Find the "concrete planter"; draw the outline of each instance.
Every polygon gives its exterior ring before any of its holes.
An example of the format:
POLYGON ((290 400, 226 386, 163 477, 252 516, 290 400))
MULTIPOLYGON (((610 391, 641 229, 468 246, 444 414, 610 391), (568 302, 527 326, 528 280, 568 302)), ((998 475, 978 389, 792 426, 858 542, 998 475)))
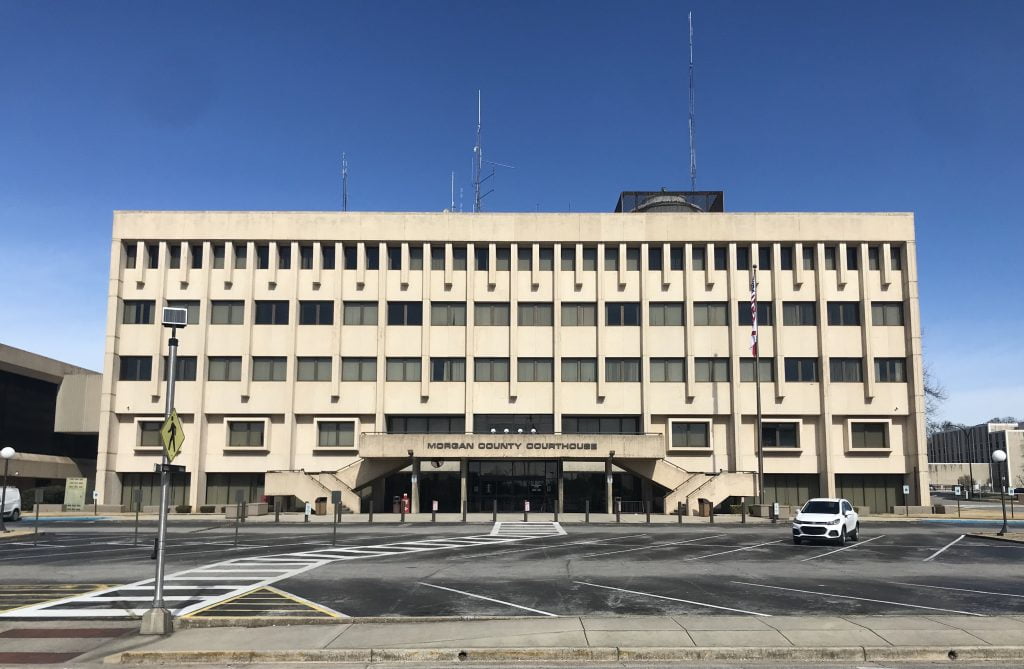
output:
MULTIPOLYGON (((244 517, 268 515, 269 506, 267 503, 249 503, 245 505, 244 517)), ((225 518, 232 519, 236 517, 239 506, 234 504, 224 505, 225 518)))

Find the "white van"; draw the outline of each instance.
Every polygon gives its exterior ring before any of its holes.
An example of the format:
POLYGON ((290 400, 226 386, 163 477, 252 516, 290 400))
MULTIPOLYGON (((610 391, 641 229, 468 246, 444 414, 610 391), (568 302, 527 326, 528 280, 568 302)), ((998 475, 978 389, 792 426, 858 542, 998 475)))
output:
POLYGON ((19 489, 14 487, 7 487, 5 492, 3 514, 4 520, 17 521, 21 518, 22 501, 19 489))

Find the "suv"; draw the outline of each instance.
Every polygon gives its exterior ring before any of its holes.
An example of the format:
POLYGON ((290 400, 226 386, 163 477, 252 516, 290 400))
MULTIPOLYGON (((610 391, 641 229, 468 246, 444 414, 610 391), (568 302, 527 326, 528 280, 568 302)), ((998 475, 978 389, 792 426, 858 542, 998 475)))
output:
POLYGON ((849 539, 856 542, 859 538, 859 516, 848 500, 836 498, 815 498, 806 502, 794 519, 792 526, 793 542, 800 545, 803 539, 832 539, 841 546, 849 539))

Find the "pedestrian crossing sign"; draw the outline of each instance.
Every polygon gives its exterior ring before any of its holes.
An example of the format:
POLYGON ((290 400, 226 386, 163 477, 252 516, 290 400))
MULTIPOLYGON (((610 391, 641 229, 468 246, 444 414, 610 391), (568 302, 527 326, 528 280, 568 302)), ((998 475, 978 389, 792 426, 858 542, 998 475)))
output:
POLYGON ((180 452, 182 444, 185 439, 182 425, 176 411, 172 410, 170 415, 163 423, 160 430, 160 436, 168 462, 172 462, 180 452))

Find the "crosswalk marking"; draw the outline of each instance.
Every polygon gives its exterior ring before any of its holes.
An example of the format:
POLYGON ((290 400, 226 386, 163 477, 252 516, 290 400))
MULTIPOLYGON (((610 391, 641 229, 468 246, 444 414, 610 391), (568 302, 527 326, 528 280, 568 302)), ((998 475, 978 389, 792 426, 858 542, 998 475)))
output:
POLYGON ((492 529, 491 536, 498 537, 511 537, 528 536, 532 537, 547 536, 558 536, 567 534, 560 524, 561 523, 546 521, 535 521, 531 522, 496 522, 494 528, 492 529))

